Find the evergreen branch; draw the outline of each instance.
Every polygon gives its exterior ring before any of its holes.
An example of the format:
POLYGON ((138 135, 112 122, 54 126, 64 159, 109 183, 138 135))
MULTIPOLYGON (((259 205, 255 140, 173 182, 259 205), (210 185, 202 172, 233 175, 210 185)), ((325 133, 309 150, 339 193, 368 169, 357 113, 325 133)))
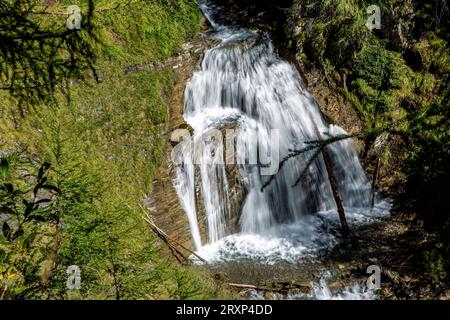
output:
POLYGON ((321 147, 315 152, 308 162, 305 167, 302 171, 299 177, 296 181, 292 186, 292 187, 296 187, 304 177, 306 174, 308 169, 312 164, 318 157, 321 153, 323 149, 323 147, 321 147))
MULTIPOLYGON (((126 3, 120 2, 114 5, 103 7, 93 10, 94 13, 100 13, 125 7, 143 1, 141 0, 137 0, 133 1, 131 0, 126 3)), ((48 11, 48 6, 44 8, 46 9, 31 10, 30 13, 36 15, 68 15, 68 13, 61 8, 57 8, 50 11, 48 11)), ((85 8, 79 8, 83 10, 85 8)))
MULTIPOLYGON (((292 158, 296 157, 312 150, 317 149, 319 153, 323 148, 330 144, 352 138, 360 136, 360 134, 354 134, 350 135, 342 134, 340 135, 332 136, 328 139, 324 140, 311 140, 305 142, 308 146, 299 150, 289 149, 290 153, 282 159, 279 165, 279 172, 283 168, 286 163, 292 158)), ((262 192, 272 183, 276 176, 277 175, 272 175, 268 181, 262 186, 261 191, 262 192)), ((313 161, 310 161, 304 170, 305 172, 308 168, 310 164, 311 165, 313 161)), ((294 186, 298 184, 297 181, 294 186)), ((315 153, 314 156, 317 157, 315 153)))

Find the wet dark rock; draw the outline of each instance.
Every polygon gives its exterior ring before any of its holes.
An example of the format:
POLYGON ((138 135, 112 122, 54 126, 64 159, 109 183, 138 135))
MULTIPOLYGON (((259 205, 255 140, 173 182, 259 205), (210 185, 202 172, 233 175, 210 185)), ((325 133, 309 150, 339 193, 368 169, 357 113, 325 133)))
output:
MULTIPOLYGON (((239 232, 239 222, 244 201, 247 195, 246 181, 243 175, 241 174, 243 169, 239 164, 231 164, 230 161, 226 159, 226 149, 227 143, 226 139, 227 133, 226 135, 227 130, 237 130, 236 122, 229 122, 231 123, 224 124, 218 128, 222 133, 223 141, 223 158, 225 162, 225 170, 227 179, 228 191, 227 195, 228 197, 229 215, 226 224, 226 229, 228 234, 233 234, 239 232)), ((203 203, 201 185, 200 183, 201 179, 199 167, 197 165, 195 173, 196 204, 197 208, 197 213, 201 222, 206 228, 207 220, 205 210, 203 203)))
MULTIPOLYGON (((167 102, 169 106, 169 120, 162 134, 166 137, 166 142, 164 154, 162 162, 155 175, 152 191, 145 201, 146 206, 149 210, 154 221, 157 226, 167 233, 169 237, 178 241, 190 249, 194 249, 193 240, 191 234, 187 217, 183 209, 180 204, 178 196, 174 187, 175 171, 174 165, 171 158, 171 153, 175 144, 170 141, 170 136, 175 129, 187 129, 192 133, 192 129, 183 119, 183 113, 184 91, 186 84, 192 75, 195 69, 199 67, 203 52, 209 45, 200 34, 190 42, 183 45, 182 49, 179 55, 168 60, 165 64, 165 66, 173 69, 176 81, 171 94, 167 102)), ((203 227, 201 233, 204 239, 206 233, 203 227)), ((167 249, 167 256, 171 252, 167 249)), ((186 256, 191 255, 187 251, 186 256)), ((134 66, 133 70, 137 70, 134 66)))
MULTIPOLYGON (((167 233, 169 237, 178 241, 190 249, 195 249, 187 217, 185 212, 181 205, 173 183, 176 177, 174 164, 171 158, 171 152, 178 143, 170 141, 170 136, 175 129, 188 129, 192 136, 194 130, 183 120, 184 91, 187 83, 194 72, 199 66, 204 50, 214 44, 210 41, 206 41, 202 35, 198 35, 194 40, 184 45, 178 57, 171 58, 165 63, 165 67, 173 67, 176 79, 176 83, 168 100, 170 120, 162 134, 166 139, 166 143, 163 162, 157 172, 153 181, 153 189, 151 194, 145 201, 157 226, 167 233)), ((236 165, 227 165, 226 169, 229 189, 230 218, 228 224, 228 233, 237 233, 241 208, 246 195, 245 183, 236 165)), ((207 243, 207 220, 201 196, 200 173, 197 165, 196 170, 196 202, 198 222, 203 243, 207 243)), ((223 137, 226 138, 226 130, 236 128, 236 123, 228 123, 219 128, 223 133, 223 137)), ((133 72, 140 69, 133 67, 133 72)))

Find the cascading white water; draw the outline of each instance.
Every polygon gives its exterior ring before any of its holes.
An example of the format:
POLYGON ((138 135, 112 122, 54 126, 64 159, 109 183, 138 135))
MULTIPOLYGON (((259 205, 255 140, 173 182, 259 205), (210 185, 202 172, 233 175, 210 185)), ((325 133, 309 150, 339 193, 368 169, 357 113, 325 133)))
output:
MULTIPOLYGON (((299 150, 318 139, 316 127, 323 137, 342 135, 345 131, 324 121, 312 95, 301 87, 302 79, 295 67, 279 58, 274 52, 269 38, 246 30, 222 26, 214 22, 214 10, 203 2, 201 6, 207 18, 211 20, 214 30, 210 36, 220 40, 220 44, 206 51, 200 70, 194 74, 185 91, 184 117, 194 130, 194 143, 203 147, 191 153, 186 147, 178 149, 175 159, 178 164, 175 184, 181 203, 187 214, 196 247, 208 259, 223 253, 227 246, 238 251, 252 251, 258 255, 258 245, 263 243, 260 254, 264 255, 271 250, 277 252, 277 256, 284 256, 278 251, 287 250, 292 257, 305 251, 310 243, 333 242, 330 235, 324 235, 317 230, 327 221, 337 219, 336 207, 323 159, 320 155, 308 166, 309 161, 314 151, 307 152, 288 161, 277 173, 272 183, 262 192, 262 186, 271 177, 263 175, 264 168, 279 163, 292 149, 299 150), (246 162, 241 168, 246 181, 247 195, 240 214, 240 235, 230 235, 226 223, 230 215, 229 189, 222 150, 216 150, 214 143, 200 143, 212 128, 219 128, 228 122, 234 122, 240 130, 239 138, 248 151, 246 162), (199 230, 196 203, 194 162, 199 166, 201 179, 201 197, 207 220, 208 246, 202 244, 199 230), (261 164, 263 155, 271 156, 270 163, 261 164), (247 160, 253 155, 257 155, 256 163, 247 160), (297 238, 294 244, 287 239, 297 238), (212 245, 216 243, 221 243, 220 248, 212 245), (303 172, 302 179, 295 184, 303 172), (271 241, 264 243, 263 238, 271 241)), ((328 149, 332 158, 339 189, 350 223, 363 217, 386 214, 386 205, 373 210, 368 209, 370 197, 370 184, 360 163, 351 139, 330 144, 328 149)))
MULTIPOLYGON (((368 289, 362 282, 357 282, 351 286, 342 287, 342 288, 331 290, 328 284, 332 275, 328 272, 325 272, 316 283, 312 282, 311 285, 311 292, 307 294, 300 292, 292 292, 285 295, 277 293, 272 293, 272 299, 283 300, 355 300, 373 300, 377 299, 376 290, 368 289)), ((254 290, 250 292, 252 300, 265 300, 264 292, 254 290)))

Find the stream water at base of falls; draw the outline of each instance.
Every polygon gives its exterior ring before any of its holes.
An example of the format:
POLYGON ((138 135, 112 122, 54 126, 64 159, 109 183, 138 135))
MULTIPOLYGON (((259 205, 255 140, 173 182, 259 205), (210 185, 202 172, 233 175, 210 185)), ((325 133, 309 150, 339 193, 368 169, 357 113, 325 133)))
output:
MULTIPOLYGON (((336 245, 340 238, 340 223, 324 160, 319 150, 307 148, 319 140, 345 136, 346 132, 339 127, 326 123, 312 95, 302 87, 302 79, 295 67, 277 56, 268 37, 241 28, 221 25, 214 19, 219 8, 201 0, 200 7, 214 28, 206 36, 217 40, 220 44, 206 51, 200 70, 195 72, 185 91, 184 119, 194 130, 193 136, 178 145, 171 154, 176 165, 176 179, 174 183, 181 204, 186 212, 197 252, 209 263, 223 263, 242 260, 274 266, 279 262, 295 264, 306 259, 319 259, 322 254, 336 245), (239 213, 233 212, 230 181, 227 170, 228 154, 224 155, 222 134, 224 127, 232 128, 236 134, 232 143, 227 145, 236 148, 233 160, 245 191, 245 198, 239 213), (207 238, 202 244, 199 222, 202 218, 206 222, 207 238), (279 164, 293 150, 307 150, 302 153, 279 164), (200 218, 198 192, 200 192, 204 216, 200 218), (230 222, 237 217, 237 231, 230 227, 230 222), (272 176, 273 182, 263 188, 272 176)), ((388 201, 378 198, 376 208, 370 208, 371 184, 360 163, 353 141, 349 139, 338 139, 326 147, 332 160, 339 191, 350 228, 369 223, 389 215, 390 205, 388 201)), ((311 298, 374 298, 359 287, 350 287, 333 296, 322 279, 315 285, 311 298)), ((286 298, 301 298, 294 295, 286 298)))

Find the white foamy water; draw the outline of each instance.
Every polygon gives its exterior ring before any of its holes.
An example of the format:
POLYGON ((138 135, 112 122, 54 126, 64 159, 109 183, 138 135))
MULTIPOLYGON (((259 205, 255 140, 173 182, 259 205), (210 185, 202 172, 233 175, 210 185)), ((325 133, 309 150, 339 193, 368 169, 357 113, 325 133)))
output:
MULTIPOLYGON (((326 212, 321 212, 314 216, 308 216, 294 224, 274 226, 261 234, 249 233, 240 233, 227 236, 217 241, 203 246, 196 252, 209 263, 214 263, 244 260, 250 260, 260 263, 271 265, 281 262, 298 263, 305 259, 314 259, 338 243, 340 224, 336 210, 331 210, 326 212)), ((346 208, 346 215, 350 228, 370 224, 378 219, 388 217, 390 205, 388 201, 381 201, 377 207, 367 212, 363 209, 358 210, 346 208)), ((193 257, 193 261, 199 262, 193 257)))
MULTIPOLYGON (((366 289, 364 285, 360 284, 356 284, 352 286, 345 287, 338 290, 332 291, 325 282, 322 281, 318 284, 312 284, 312 294, 296 293, 290 293, 286 295, 276 293, 272 294, 271 299, 282 300, 376 300, 378 297, 374 291, 366 289)), ((263 292, 254 290, 250 293, 250 297, 254 300, 266 300, 263 292)))
MULTIPOLYGON (((320 277, 319 282, 311 282, 311 292, 307 294, 307 293, 296 292, 294 291, 287 294, 273 293, 270 295, 270 299, 283 300, 375 300, 379 298, 373 289, 368 289, 365 283, 361 282, 357 282, 352 285, 331 289, 329 284, 331 279, 331 273, 327 272, 320 277)), ((266 297, 263 291, 251 290, 250 295, 251 299, 258 300, 266 300, 266 297)))
MULTIPOLYGON (((262 187, 270 177, 262 173, 265 167, 258 162, 244 164, 240 169, 243 173, 247 195, 239 213, 238 232, 230 231, 229 222, 233 215, 230 196, 230 190, 223 155, 208 144, 195 155, 187 149, 180 149, 175 156, 177 176, 175 184, 181 204, 186 211, 197 252, 209 263, 247 259, 267 264, 274 264, 281 261, 295 263, 302 259, 317 257, 324 250, 332 248, 338 241, 340 228, 336 206, 322 155, 310 161, 315 151, 310 151, 289 160, 276 174, 272 183, 262 192, 262 187), (208 239, 202 244, 198 219, 205 219, 208 239), (195 186, 199 186, 205 217, 200 217, 195 186), (200 179, 196 182, 195 165, 199 169, 200 179), (296 183, 303 172, 302 180, 296 183)), ((214 21, 215 9, 203 1, 201 7, 215 29, 209 36, 220 40, 220 44, 206 51, 200 70, 194 74, 185 91, 184 119, 194 128, 194 142, 198 142, 213 128, 219 129, 225 124, 234 123, 240 130, 241 139, 248 149, 248 154, 273 155, 273 146, 277 146, 277 157, 271 160, 277 164, 292 150, 303 149, 319 139, 316 128, 320 131, 320 139, 347 134, 344 130, 325 121, 312 95, 301 88, 302 79, 295 67, 279 58, 274 52, 269 38, 246 30, 227 27, 214 21), (280 137, 275 141, 272 134, 275 129, 280 137)), ((346 209, 346 215, 350 228, 372 222, 389 214, 389 202, 379 201, 374 209, 370 208, 371 184, 360 163, 353 141, 348 139, 331 144, 327 148, 332 160, 340 194, 346 209)), ((327 290, 317 290, 316 297, 328 297, 327 290)), ((357 288, 349 288, 343 296, 350 296, 357 288)))

